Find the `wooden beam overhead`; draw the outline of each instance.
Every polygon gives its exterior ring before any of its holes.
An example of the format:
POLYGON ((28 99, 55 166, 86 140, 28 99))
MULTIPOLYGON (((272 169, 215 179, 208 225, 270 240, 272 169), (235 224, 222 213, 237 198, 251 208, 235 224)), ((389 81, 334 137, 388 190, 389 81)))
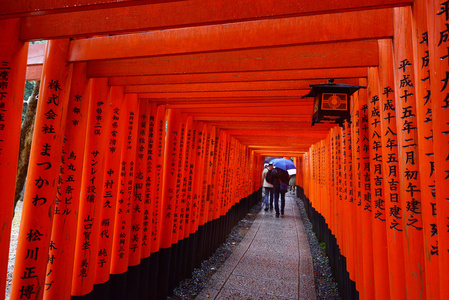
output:
MULTIPOLYGON (((37 16, 23 17, 21 25, 21 40, 49 39, 67 37, 81 37, 153 30, 215 24, 267 19, 274 18, 365 10, 411 5, 413 0, 344 0, 308 1, 286 0, 282 1, 272 0, 259 1, 249 0, 229 0, 225 1, 215 0, 206 1, 202 0, 183 1, 113 8, 94 10, 87 10, 37 16)), ((28 1, 23 0, 17 3, 16 9, 21 6, 28 7, 28 1)), ((18 1, 4 0, 2 1, 14 3, 18 1)), ((56 3, 59 1, 52 1, 49 3, 56 3)))
POLYGON ((140 85, 163 84, 177 84, 200 83, 238 82, 253 82, 264 81, 287 80, 323 79, 334 78, 338 79, 340 78, 345 79, 354 78, 367 77, 367 67, 354 67, 352 68, 318 69, 298 70, 287 70, 273 71, 251 72, 214 73, 200 74, 186 74, 164 75, 114 77, 109 77, 109 85, 140 85))
POLYGON ((155 3, 160 3, 178 1, 184 1, 182 0, 98 0, 94 1, 90 0, 60 0, 56 1, 40 0, 35 0, 31 1, 27 0, 16 0, 12 1, 6 0, 0 0, 0 6, 3 8, 0 12, 0 19, 6 18, 28 16, 53 14, 67 12, 80 12, 88 10, 95 10, 109 8, 117 8, 127 6, 131 6, 155 3))
POLYGON ((356 41, 358 42, 318 44, 265 49, 256 49, 215 53, 193 54, 184 55, 133 59, 125 59, 117 61, 94 61, 88 62, 88 77, 103 77, 162 74, 183 74, 233 72, 288 70, 355 67, 369 67, 378 65, 378 50, 377 41, 356 41))
POLYGON ((176 99, 176 100, 193 98, 196 99, 200 99, 200 98, 217 101, 225 101, 231 98, 256 97, 292 97, 298 99, 309 92, 309 90, 284 90, 282 91, 233 91, 225 92, 227 91, 219 92, 196 92, 174 93, 139 93, 137 98, 146 99, 154 99, 152 100, 161 99, 167 100, 172 99, 176 99))
MULTIPOLYGON (((326 83, 328 80, 292 80, 290 81, 276 81, 254 82, 243 82, 221 83, 196 83, 184 84, 162 85, 143 85, 127 86, 123 89, 125 93, 172 93, 195 92, 216 92, 239 91, 266 91, 289 90, 305 90, 310 89, 310 84, 326 83)), ((358 79, 341 79, 337 83, 356 85, 358 84, 358 79)))
POLYGON ((202 26, 132 34, 73 40, 70 46, 69 61, 81 61, 145 57, 186 54, 272 47, 307 44, 388 38, 393 38, 393 9, 379 9, 377 10, 352 12, 266 20, 219 25, 202 26))

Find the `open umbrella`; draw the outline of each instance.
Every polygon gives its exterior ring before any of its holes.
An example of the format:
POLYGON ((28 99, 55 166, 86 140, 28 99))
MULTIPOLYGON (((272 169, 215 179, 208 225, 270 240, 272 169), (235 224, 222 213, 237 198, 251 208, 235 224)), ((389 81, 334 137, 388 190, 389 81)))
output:
POLYGON ((263 164, 267 164, 273 160, 276 159, 278 159, 278 157, 269 157, 271 158, 267 158, 263 163, 263 164))
POLYGON ((274 159, 270 162, 273 162, 273 165, 274 167, 282 169, 286 171, 292 169, 296 169, 296 167, 292 161, 284 158, 277 158, 279 159, 274 159))

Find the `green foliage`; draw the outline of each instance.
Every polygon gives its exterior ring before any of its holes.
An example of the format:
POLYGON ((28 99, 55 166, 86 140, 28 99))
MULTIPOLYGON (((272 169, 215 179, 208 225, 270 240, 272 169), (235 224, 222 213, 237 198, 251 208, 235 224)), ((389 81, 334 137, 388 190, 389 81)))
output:
POLYGON ((322 251, 326 252, 326 243, 325 242, 321 242, 320 244, 319 242, 319 246, 324 250, 322 251))

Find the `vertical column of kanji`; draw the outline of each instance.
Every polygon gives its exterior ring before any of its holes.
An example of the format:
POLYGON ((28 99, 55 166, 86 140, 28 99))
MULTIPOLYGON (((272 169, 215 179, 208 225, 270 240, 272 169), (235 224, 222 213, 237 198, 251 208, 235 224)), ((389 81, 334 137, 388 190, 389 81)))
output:
POLYGON ((207 222, 208 204, 208 200, 206 199, 207 191, 207 182, 208 162, 208 158, 210 142, 210 126, 204 123, 203 131, 203 135, 202 160, 201 165, 202 163, 201 185, 201 189, 199 194, 200 204, 200 208, 198 217, 199 219, 199 225, 203 225, 207 222))
POLYGON ((214 186, 213 181, 213 171, 216 167, 215 161, 216 151, 216 140, 217 136, 216 133, 216 129, 213 125, 211 128, 211 134, 209 144, 209 152, 207 166, 208 166, 207 177, 207 192, 206 196, 209 203, 208 206, 207 221, 211 223, 214 219, 213 217, 214 209, 214 199, 212 194, 214 186))
POLYGON ((107 79, 90 79, 88 86, 89 101, 83 167, 80 196, 80 203, 76 237, 75 254, 72 282, 72 295, 79 296, 88 294, 93 290, 96 254, 98 243, 98 234, 100 223, 100 218, 101 198, 103 187, 103 171, 106 148, 106 133, 109 108, 108 101, 108 90, 107 79))
POLYGON ((411 7, 395 9, 394 47, 395 85, 395 92, 397 105, 396 116, 397 127, 399 128, 398 134, 399 184, 401 196, 403 221, 406 225, 404 229, 405 237, 404 244, 405 250, 406 272, 407 296, 414 299, 420 299, 425 298, 426 292, 423 245, 422 218, 420 184, 418 161, 418 144, 416 114, 416 94, 414 85, 415 79, 413 64, 412 32, 411 23, 411 7))
POLYGON ((387 249, 386 231, 385 202, 383 191, 383 179, 382 164, 383 162, 381 136, 382 136, 380 114, 378 74, 377 68, 368 68, 368 88, 367 86, 368 105, 369 141, 370 170, 372 203, 373 245, 374 280, 375 294, 382 299, 388 299, 390 294, 389 289, 388 254, 387 249))
MULTIPOLYGON (((362 211, 362 195, 361 186, 362 178, 360 153, 361 155, 360 124, 360 110, 358 92, 353 94, 351 105, 351 132, 352 130, 351 142, 353 150, 352 153, 352 165, 354 192, 354 206, 355 222, 354 245, 355 249, 362 249, 362 230, 361 232, 362 221, 361 217, 362 211)), ((363 251, 355 251, 355 263, 357 267, 355 268, 356 288, 359 292, 360 297, 362 300, 364 295, 363 282, 363 251)))
MULTIPOLYGON (((211 177, 210 186, 210 191, 209 196, 210 200, 209 213, 209 220, 211 221, 217 219, 216 212, 218 210, 217 191, 217 174, 219 166, 218 158, 218 154, 220 141, 220 134, 219 129, 215 128, 214 131, 215 138, 214 139, 214 150, 212 163, 211 172, 210 179, 211 177)), ((251 173, 252 170, 248 170, 248 173, 251 173)), ((250 186, 252 184, 247 184, 250 186)))
POLYGON ((192 202, 191 199, 192 186, 193 162, 192 148, 193 142, 193 130, 194 132, 193 123, 193 117, 189 116, 187 119, 185 135, 185 148, 183 151, 183 173, 181 194, 181 198, 185 202, 183 203, 184 207, 182 219, 180 222, 180 226, 182 226, 183 236, 180 238, 188 238, 190 234, 190 214, 192 202))
MULTIPOLYGON (((131 212, 131 221, 129 266, 136 266, 140 264, 142 256, 143 230, 143 221, 145 206, 145 184, 147 167, 148 137, 148 132, 150 112, 149 110, 150 106, 147 100, 139 100, 139 110, 137 131, 136 160, 134 177, 133 200, 131 212)), ((133 278, 134 281, 138 281, 137 278, 133 278)))
POLYGON ((46 287, 44 294, 44 299, 51 299, 55 297, 69 298, 71 291, 71 278, 73 271, 73 264, 67 264, 67 262, 73 262, 74 256, 77 220, 79 205, 79 195, 81 186, 83 163, 84 149, 84 145, 88 107, 88 95, 86 95, 87 82, 86 73, 86 63, 78 63, 74 65, 67 114, 66 128, 63 149, 62 164, 58 188, 56 197, 49 253, 49 261, 47 266, 46 287), (67 278, 67 280, 61 280, 61 278, 67 278))
MULTIPOLYGON (((370 172, 369 139, 368 101, 366 91, 364 89, 359 90, 360 120, 360 139, 361 153, 360 155, 362 178, 361 188, 362 192, 362 242, 364 271, 363 275, 364 281, 364 299, 370 299, 374 298, 374 283, 373 279, 374 275, 373 256, 372 215, 372 200, 371 195, 370 172)), ((366 84, 366 81, 360 84, 366 84)))
MULTIPOLYGON (((2 171, 0 173, 0 187, 4 201, 0 207, 0 223, 3 229, 0 235, 0 278, 6 278, 8 259, 11 226, 13 214, 13 209, 15 186, 19 148, 22 107, 23 103, 24 85, 26 69, 28 48, 28 43, 19 42, 20 26, 20 19, 0 20, 0 30, 2 37, 0 44, 0 167, 2 171)), ((0 299, 4 299, 4 293, 6 286, 6 280, 0 280, 0 299)))
MULTIPOLYGON (((221 162, 220 158, 222 147, 222 141, 223 131, 218 129, 217 130, 215 142, 214 159, 212 171, 211 193, 210 195, 214 205, 213 204, 212 216, 214 220, 219 219, 219 209, 220 205, 219 200, 219 180, 218 180, 222 173, 223 166, 221 162)), ((254 176, 254 171, 253 174, 254 176)))
POLYGON ((124 134, 126 123, 125 115, 123 87, 119 87, 113 86, 109 91, 108 102, 110 106, 110 110, 108 124, 106 133, 107 137, 106 142, 106 153, 104 169, 102 170, 103 174, 103 188, 101 200, 101 205, 98 249, 96 253, 96 267, 94 279, 94 284, 101 284, 107 282, 110 277, 110 268, 112 256, 112 243, 114 228, 116 207, 117 203, 119 179, 120 167, 119 163, 121 155, 124 134))
POLYGON ((337 240, 337 242, 341 247, 342 243, 342 229, 344 222, 343 218, 342 205, 343 200, 342 189, 342 184, 341 175, 342 171, 341 158, 341 127, 334 127, 333 133, 334 135, 334 141, 335 169, 334 169, 336 185, 335 204, 335 211, 337 216, 333 231, 337 240))
POLYGON ((187 184, 187 201, 186 222, 186 230, 189 231, 189 234, 194 234, 196 230, 194 226, 195 220, 195 211, 197 206, 194 198, 195 194, 195 186, 196 180, 195 175, 197 164, 196 166, 197 158, 197 140, 198 122, 194 121, 192 116, 187 122, 192 122, 190 132, 191 138, 189 153, 188 177, 187 184))
MULTIPOLYGON (((331 160, 332 156, 331 147, 331 137, 329 134, 324 141, 325 153, 325 161, 324 165, 325 179, 325 184, 323 193, 326 195, 325 214, 325 218, 328 225, 333 223, 333 216, 331 212, 331 202, 332 200, 330 190, 333 184, 331 174, 331 160)), ((301 159, 299 159, 300 164, 297 168, 297 184, 300 183, 303 177, 301 165, 301 159), (299 177, 299 182, 298 180, 299 177)))
POLYGON ((342 207, 341 214, 342 212, 342 221, 343 225, 341 229, 342 242, 340 245, 342 255, 346 258, 346 269, 348 265, 349 255, 349 244, 348 242, 349 232, 351 229, 351 224, 347 221, 349 221, 348 200, 348 196, 347 175, 348 171, 346 158, 347 154, 347 147, 346 140, 347 142, 346 131, 346 122, 343 124, 344 128, 341 128, 341 142, 340 146, 341 150, 341 170, 342 190, 342 194, 343 198, 341 203, 342 207))
MULTIPOLYGON (((327 220, 330 230, 332 230, 334 226, 335 221, 337 218, 335 211, 335 200, 336 202, 335 189, 336 185, 335 180, 335 175, 334 171, 335 165, 334 140, 333 129, 331 129, 328 136, 327 151, 328 152, 329 164, 325 167, 327 167, 328 177, 328 182, 327 193, 329 198, 328 207, 329 214, 329 219, 327 220)), ((310 154, 308 157, 310 162, 310 154)))
POLYGON ((224 205, 225 191, 223 188, 224 184, 224 175, 226 171, 226 159, 225 161, 226 154, 225 149, 227 141, 227 134, 223 131, 220 132, 219 155, 219 168, 218 170, 220 175, 218 176, 217 180, 217 184, 216 184, 218 192, 217 198, 218 206, 217 212, 214 214, 219 218, 222 214, 223 209, 224 205))
MULTIPOLYGON (((135 203, 133 195, 134 181, 136 170, 136 153, 139 123, 139 101, 136 94, 125 94, 124 103, 124 112, 123 116, 124 128, 121 156, 119 162, 119 175, 117 187, 118 193, 112 241, 111 264, 110 273, 118 275, 123 274, 128 270, 131 244, 133 239, 132 222, 132 212, 135 206, 135 203)), ((118 286, 113 281, 112 292, 120 293, 122 296, 126 291, 126 280, 118 280, 118 286)))
POLYGON ((36 115, 33 138, 23 205, 22 217, 11 291, 11 299, 29 298, 42 299, 45 288, 45 278, 52 227, 54 204, 59 176, 63 141, 72 72, 72 65, 67 64, 66 59, 68 52, 69 40, 54 40, 47 43, 43 72, 43 79, 41 83, 39 99, 36 115))
POLYGON ((417 124, 419 151, 419 160, 420 186, 422 201, 421 199, 423 217, 424 243, 424 256, 426 275, 426 290, 428 299, 439 299, 439 269, 437 223, 438 225, 436 196, 435 191, 435 176, 433 138, 432 106, 430 86, 429 51, 428 47, 427 14, 426 6, 424 0, 415 0, 413 7, 413 24, 414 28, 412 37, 415 55, 413 64, 416 77, 415 81, 417 124))
POLYGON ((196 124, 196 147, 195 151, 196 155, 195 171, 194 176, 194 186, 193 195, 192 202, 193 200, 192 211, 192 224, 194 227, 194 233, 199 229, 200 222, 199 224, 200 219, 199 216, 200 212, 202 184, 202 178, 204 163, 203 165, 204 149, 204 145, 205 141, 204 136, 204 125, 201 121, 196 124))
POLYGON ((439 286, 441 299, 445 299, 449 298, 449 272, 446 271, 449 264, 449 225, 449 185, 449 87, 449 12, 449 1, 426 1, 427 6, 427 10, 430 79, 431 88, 433 129, 435 180, 435 192, 438 211, 438 242, 439 276, 439 286))
POLYGON ((151 198, 153 199, 152 208, 151 245, 151 253, 156 253, 160 248, 162 217, 161 211, 162 207, 162 187, 164 167, 163 168, 165 147, 166 123, 166 111, 164 106, 158 106, 155 119, 154 145, 153 164, 154 168, 150 171, 154 172, 152 177, 153 183, 153 187, 151 190, 151 198))
POLYGON ((148 106, 149 113, 148 118, 148 130, 146 139, 147 141, 147 149, 146 156, 144 153, 144 157, 146 160, 146 169, 144 173, 145 178, 144 207, 142 229, 142 258, 144 259, 149 257, 151 253, 152 238, 151 237, 153 206, 154 202, 155 178, 155 161, 157 140, 156 139, 156 125, 157 103, 149 103, 148 106))
POLYGON ((356 222, 356 203, 354 197, 353 171, 352 152, 353 147, 352 142, 352 131, 350 123, 346 122, 345 125, 346 159, 347 186, 348 192, 348 222, 349 226, 348 233, 348 262, 347 267, 349 274, 350 279, 355 282, 356 280, 356 246, 356 236, 357 228, 355 228, 356 222))
POLYGON ((392 44, 392 40, 381 40, 379 43, 379 84, 381 93, 379 98, 382 143, 383 171, 385 208, 387 212, 385 216, 387 229, 386 233, 389 268, 390 294, 390 299, 402 299, 406 297, 406 291, 404 273, 405 269, 404 262, 403 230, 402 209, 400 198, 400 192, 398 186, 399 182, 398 159, 397 136, 397 128, 395 118, 395 108, 396 104, 394 92, 393 65, 392 44))

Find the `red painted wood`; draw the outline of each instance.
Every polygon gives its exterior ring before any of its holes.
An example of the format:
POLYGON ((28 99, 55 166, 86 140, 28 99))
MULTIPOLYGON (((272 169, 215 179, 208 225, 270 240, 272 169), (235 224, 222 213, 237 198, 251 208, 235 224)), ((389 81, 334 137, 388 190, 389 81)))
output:
POLYGON ((84 36, 135 31, 144 31, 152 29, 162 29, 201 25, 234 22, 281 17, 361 10, 408 5, 412 4, 412 0, 371 0, 367 1, 349 0, 332 0, 316 2, 303 2, 299 6, 297 1, 289 0, 280 2, 275 0, 267 0, 262 3, 251 0, 216 0, 212 1, 190 0, 187 1, 159 4, 115 8, 80 12, 66 13, 44 16, 25 17, 22 22, 21 39, 27 40, 38 39, 46 39, 67 36, 84 36))
POLYGON ((378 66, 378 50, 376 41, 358 41, 354 42, 295 46, 267 49, 258 49, 212 53, 181 55, 128 59, 116 61, 93 61, 88 63, 88 77, 144 75, 167 74, 232 72, 243 71, 261 71, 311 69, 326 68, 357 67, 378 66))
POLYGON ((378 10, 316 15, 300 17, 264 20, 221 25, 215 25, 146 32, 141 33, 101 37, 88 39, 80 39, 72 41, 69 61, 78 61, 111 59, 171 55, 246 49, 251 48, 260 48, 331 42, 365 40, 383 38, 391 38, 393 34, 393 9, 379 9, 378 10), (374 28, 373 23, 377 23, 374 28))
POLYGON ((358 78, 367 76, 367 69, 362 67, 356 67, 352 68, 319 69, 299 70, 289 70, 273 71, 251 72, 218 73, 196 74, 155 75, 148 76, 109 77, 109 85, 139 85, 162 84, 176 84, 218 82, 251 82, 262 81, 285 80, 320 79, 326 80, 330 78, 336 78, 336 82, 341 78, 358 78))

